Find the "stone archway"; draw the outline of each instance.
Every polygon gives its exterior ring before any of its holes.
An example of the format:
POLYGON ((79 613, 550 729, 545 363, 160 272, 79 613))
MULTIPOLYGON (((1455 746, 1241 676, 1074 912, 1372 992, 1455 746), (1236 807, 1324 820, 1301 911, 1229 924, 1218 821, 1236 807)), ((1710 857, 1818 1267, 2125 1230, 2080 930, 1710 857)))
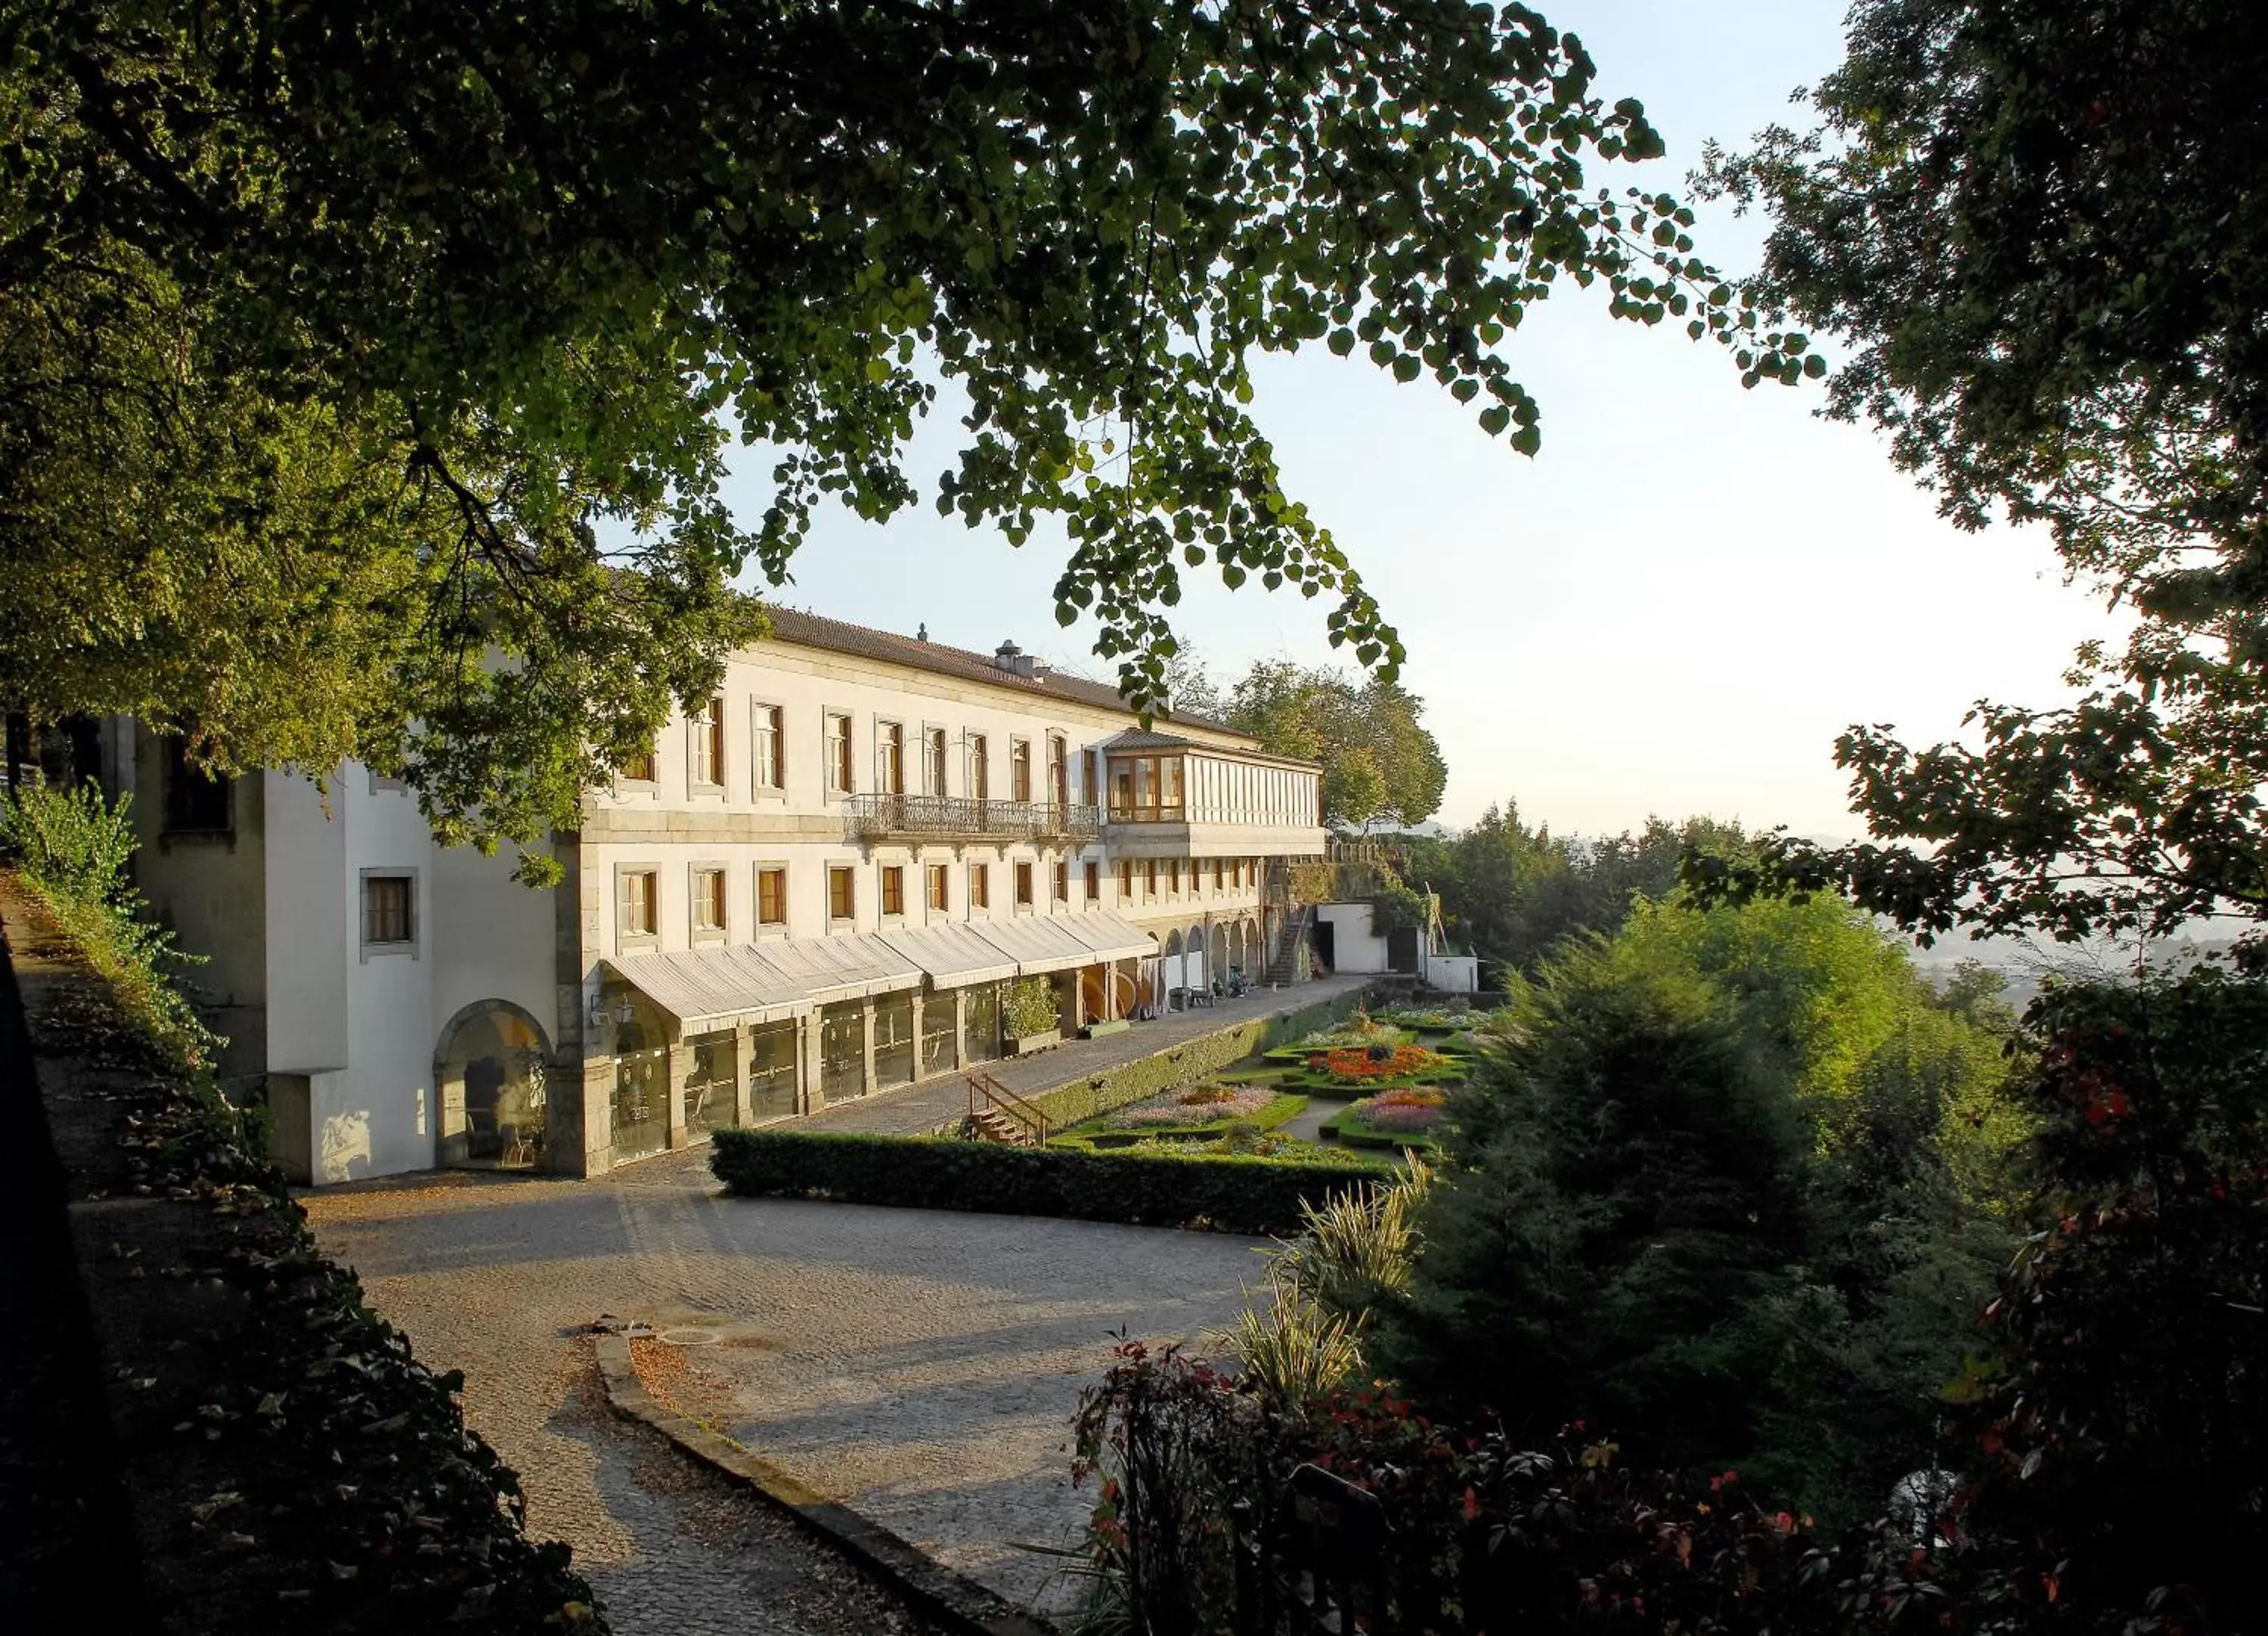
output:
POLYGON ((545 1030, 531 1012, 510 1001, 484 999, 460 1009, 440 1030, 434 1058, 437 1114, 435 1134, 437 1161, 442 1165, 514 1168, 541 1168, 549 1152, 549 1074, 553 1059, 545 1030))
POLYGON ((1231 960, 1228 928, 1224 923, 1215 923, 1210 931, 1208 982, 1216 984, 1226 986, 1231 960))

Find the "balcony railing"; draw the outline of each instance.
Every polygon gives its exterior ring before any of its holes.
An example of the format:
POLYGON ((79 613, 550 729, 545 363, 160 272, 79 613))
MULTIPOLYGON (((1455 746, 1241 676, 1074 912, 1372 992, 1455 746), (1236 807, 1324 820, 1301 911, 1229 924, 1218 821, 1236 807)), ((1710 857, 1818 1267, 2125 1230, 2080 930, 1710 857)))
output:
POLYGON ((1100 810, 1094 806, 926 795, 864 793, 847 798, 846 823, 854 837, 869 841, 900 836, 996 840, 1032 839, 1086 840, 1100 833, 1100 810))

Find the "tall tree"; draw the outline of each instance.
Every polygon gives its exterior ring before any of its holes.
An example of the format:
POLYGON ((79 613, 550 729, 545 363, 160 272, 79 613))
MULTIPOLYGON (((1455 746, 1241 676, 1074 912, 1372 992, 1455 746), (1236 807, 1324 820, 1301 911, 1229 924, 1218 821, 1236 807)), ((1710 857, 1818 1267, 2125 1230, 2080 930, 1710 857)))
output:
POLYGON ((1334 668, 1305 668, 1290 660, 1261 660, 1230 690, 1227 718, 1277 754, 1314 761, 1322 765, 1322 800, 1327 824, 1356 830, 1379 821, 1405 827, 1423 822, 1439 809, 1447 770, 1437 742, 1420 723, 1424 702, 1390 680, 1376 674, 1359 682, 1334 668))
POLYGON ((1747 314, 1696 255, 1676 198, 1595 188, 1585 167, 1662 151, 1637 102, 1602 103, 1584 48, 1530 11, 1434 0, 1096 0, 655 5, 622 0, 303 7, 261 0, 0 0, 0 505, 11 575, 0 615, 0 693, 40 713, 126 710, 184 731, 212 762, 329 767, 349 754, 409 776, 446 835, 491 844, 575 822, 580 792, 645 744, 672 702, 697 699, 758 621, 730 582, 747 565, 777 584, 824 497, 879 520, 917 499, 903 454, 943 376, 968 396, 967 439, 937 504, 1019 544, 1051 516, 1073 542, 1055 595, 1065 624, 1090 613, 1134 703, 1157 703, 1185 568, 1329 598, 1329 637, 1389 681, 1404 655, 1394 630, 1331 535, 1281 486, 1271 446, 1248 414, 1252 354, 1322 343, 1412 380, 1428 373, 1524 453, 1539 446, 1539 411, 1496 347, 1563 280, 1605 285, 1613 314, 1646 324, 1685 316, 1738 343, 1747 314), (731 439, 768 451, 774 492, 761 518, 733 516, 719 490, 731 439))
POLYGON ((1909 925, 1940 932, 1964 918, 2074 938, 2095 930, 2164 932, 2198 913, 2268 914, 2268 822, 2256 793, 2268 780, 2268 13, 2248 0, 1862 0, 1851 11, 1846 62, 1810 94, 1820 129, 1767 130, 1745 154, 1712 153, 1703 186, 1766 207, 1775 220, 1754 293, 1768 311, 1838 337, 1849 350, 1830 385, 1829 413, 1874 423, 1959 524, 1977 528, 1997 512, 2048 527, 2072 573, 2141 616, 2124 651, 2082 650, 2080 702, 2056 711, 1979 704, 1974 741, 1912 749, 1888 726, 1853 726, 1836 752, 1878 838, 1911 844, 1820 851, 1781 840, 1767 862, 1780 878, 1839 886, 1909 925))

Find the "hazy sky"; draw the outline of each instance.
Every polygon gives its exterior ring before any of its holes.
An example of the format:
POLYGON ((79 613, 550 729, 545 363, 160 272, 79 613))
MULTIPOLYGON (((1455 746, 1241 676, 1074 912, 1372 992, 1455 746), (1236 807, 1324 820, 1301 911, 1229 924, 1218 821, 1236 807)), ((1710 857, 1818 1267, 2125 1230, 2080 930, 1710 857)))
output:
MULTIPOLYGON (((1443 819, 1459 824, 1506 799, 1557 829, 1593 833, 1697 812, 1826 836, 1856 832, 1830 745, 1852 721, 1894 722, 1916 739, 1949 736, 1977 697, 2047 704, 2077 640, 2102 628, 2099 608, 2061 584, 2044 535, 2001 528, 1968 536, 1945 524, 1870 431, 1817 420, 1818 389, 1743 388, 1720 347, 1608 319, 1602 292, 1566 286, 1506 343, 1506 355, 1543 405, 1543 446, 1532 461, 1512 453, 1428 379, 1403 387, 1361 359, 1312 353, 1263 361, 1254 413, 1275 442, 1286 478, 1364 573, 1410 651, 1403 680, 1422 697, 1451 770, 1443 819)), ((925 499, 956 446, 951 416, 939 414, 916 444, 911 468, 925 504, 883 527, 823 512, 780 600, 841 617, 989 651, 1005 638, 1106 676, 1088 626, 1057 628, 1049 595, 1062 548, 1043 534, 1021 549, 938 518, 925 499)), ((1707 136, 1735 141, 1791 113, 1787 94, 1840 61, 1837 1, 1559 0, 1541 8, 1591 48, 1607 99, 1637 94, 1669 141, 1669 158, 1647 166, 1594 167, 1600 181, 1678 188, 1707 136)), ((1224 589, 1209 570, 1192 571, 1176 624, 1218 677, 1268 654, 1325 663, 1324 599, 1224 589)), ((1762 225, 1705 213, 1698 251, 1731 272, 1752 265, 1762 225)), ((754 514, 768 496, 754 481, 736 498, 754 514)))

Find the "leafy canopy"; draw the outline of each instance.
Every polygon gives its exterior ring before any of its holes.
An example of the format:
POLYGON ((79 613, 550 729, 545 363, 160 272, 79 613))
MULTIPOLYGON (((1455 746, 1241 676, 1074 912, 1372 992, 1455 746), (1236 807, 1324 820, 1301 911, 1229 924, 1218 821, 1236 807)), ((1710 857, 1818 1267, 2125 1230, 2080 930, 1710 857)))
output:
POLYGON ((1359 682, 1335 669, 1303 667, 1290 660, 1261 660, 1232 688, 1224 713, 1232 724, 1253 734, 1273 753, 1318 762, 1322 765, 1321 796, 1326 824, 1353 830, 1380 821, 1400 826, 1423 822, 1440 808, 1447 771, 1437 741, 1420 722, 1424 702, 1381 674, 1359 682))
POLYGON ((2165 932, 2194 914, 2268 912, 2268 827, 2257 795, 2268 767, 2268 11, 2245 0, 1860 0, 1850 13, 1846 61, 1811 92, 1816 130, 1768 129, 1745 154, 1711 153, 1703 189, 1763 204, 1775 222, 1754 296, 1848 345, 1829 387, 1829 412, 1887 431, 1896 459, 1939 491, 1946 515, 1977 528, 1995 513, 2048 527, 2071 573, 2141 615, 2124 651, 2081 650, 2079 704, 2051 711, 1980 704, 1977 742, 1911 748, 1886 725, 1853 726, 1837 751, 1878 837, 1919 844, 1828 852, 1783 839, 1771 849, 1769 874, 1846 890, 1910 926, 1940 932, 1964 918, 2077 938, 2096 930, 2165 932))
POLYGON ((1745 340, 1749 312, 1694 254, 1689 210, 1672 195, 1595 188, 1586 166, 1661 152, 1638 103, 1602 104, 1583 47, 1529 10, 1440 0, 1128 0, 652 6, 620 0, 308 8, 248 0, 0 0, 0 510, 12 572, 0 621, 0 693, 40 714, 127 710, 190 735, 205 760, 327 770, 349 755, 409 777, 446 839, 527 843, 576 818, 579 794, 648 743, 673 702, 697 700, 761 619, 730 584, 746 567, 777 585, 825 498, 879 520, 917 499, 902 454, 943 378, 967 395, 966 439, 936 503, 1020 544, 1052 517, 1073 548, 1055 593, 1065 624, 1089 614, 1133 704, 1157 704, 1185 570, 1327 598, 1329 637, 1390 684, 1404 651, 1354 567, 1279 479, 1272 448, 1248 413, 1252 354, 1321 343, 1412 380, 1428 374, 1522 453, 1539 446, 1540 411, 1497 349, 1533 305, 1571 279, 1632 322, 1681 320, 1736 347, 1751 375, 1800 376, 1800 339, 1745 340), (728 512, 718 489, 733 439, 769 453, 773 497, 758 518, 728 512))

